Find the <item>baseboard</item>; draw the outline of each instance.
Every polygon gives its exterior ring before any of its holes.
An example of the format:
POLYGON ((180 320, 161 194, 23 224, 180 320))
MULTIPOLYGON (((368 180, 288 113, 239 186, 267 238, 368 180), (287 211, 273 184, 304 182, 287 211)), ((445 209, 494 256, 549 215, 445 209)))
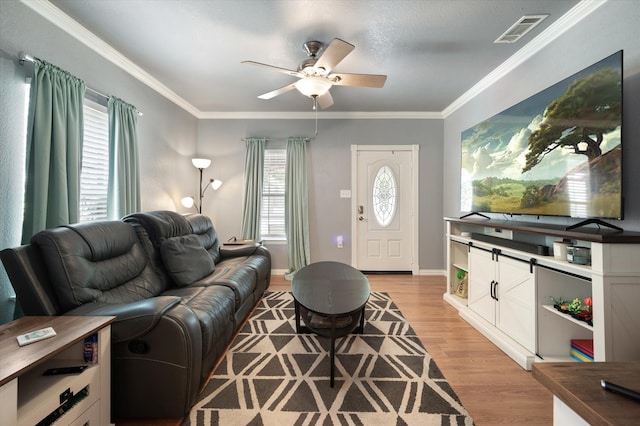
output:
POLYGON ((430 269, 423 269, 419 270, 418 275, 423 276, 446 276, 446 271, 444 270, 430 269))
MULTIPOLYGON (((425 276, 445 276, 446 274, 445 270, 430 269, 428 270, 419 270, 418 274, 416 275, 425 276)), ((289 270, 281 269, 272 269, 271 272, 272 275, 284 276, 288 271, 289 270)))

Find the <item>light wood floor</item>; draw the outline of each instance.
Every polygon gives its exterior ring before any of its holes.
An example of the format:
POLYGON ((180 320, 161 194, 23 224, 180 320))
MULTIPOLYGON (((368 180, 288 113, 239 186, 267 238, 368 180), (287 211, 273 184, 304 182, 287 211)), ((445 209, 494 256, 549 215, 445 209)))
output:
MULTIPOLYGON (((477 426, 526 424, 531 425, 552 425, 552 394, 527 372, 520 367, 459 316, 455 309, 442 300, 445 289, 445 278, 440 276, 382 275, 373 274, 367 276, 373 291, 387 292, 401 310, 457 394, 477 426)), ((270 290, 290 290, 290 283, 281 276, 273 276, 270 290)), ((119 422, 118 426, 147 424, 173 426, 180 422, 155 420, 151 422, 119 422)))
MULTIPOLYGON (((552 394, 526 371, 519 366, 459 316, 456 310, 441 299, 445 289, 445 277, 439 276, 384 275, 367 275, 373 291, 387 292, 405 316, 447 379, 478 426, 507 424, 552 425, 552 394)), ((270 290, 290 290, 290 282, 278 276, 272 278, 270 290)))

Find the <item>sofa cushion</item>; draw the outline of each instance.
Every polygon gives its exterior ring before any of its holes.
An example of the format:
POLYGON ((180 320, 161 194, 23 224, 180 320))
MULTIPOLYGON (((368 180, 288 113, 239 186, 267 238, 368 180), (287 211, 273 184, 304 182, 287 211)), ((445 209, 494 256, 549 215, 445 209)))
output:
POLYGON ((209 287, 189 287, 175 288, 167 291, 162 295, 171 296, 177 296, 182 299, 181 303, 193 311, 199 320, 202 337, 202 373, 201 380, 205 382, 215 363, 222 354, 233 336, 235 324, 234 315, 234 294, 229 288, 222 286, 211 286, 209 287))
POLYGON ((147 253, 153 268, 163 281, 166 288, 170 287, 174 284, 172 279, 164 264, 161 253, 161 246, 162 242, 169 238, 183 236, 191 234, 191 226, 184 216, 176 212, 161 210, 156 211, 133 213, 123 218, 123 221, 132 225, 135 229, 141 242, 147 253))
POLYGON ((192 235, 174 237, 164 240, 161 245, 161 254, 166 269, 177 286, 184 286, 190 284, 208 275, 214 271, 215 267, 213 260, 207 251, 202 245, 198 236, 191 234, 192 235))
POLYGON ((220 254, 221 244, 216 231, 210 218, 201 214, 194 214, 184 217, 189 223, 192 229, 192 233, 198 235, 202 244, 211 256, 216 264, 221 261, 221 252, 220 254))
POLYGON ((148 237, 154 246, 159 249, 161 244, 165 239, 177 236, 181 236, 191 234, 191 227, 183 215, 170 211, 149 211, 151 212, 134 213, 123 218, 124 222, 141 225, 146 230, 148 237))
POLYGON ((33 236, 31 243, 40 250, 55 294, 62 310, 67 311, 89 302, 126 303, 137 301, 156 296, 165 290, 165 286, 150 266, 146 255, 132 226, 119 221, 96 221, 44 230, 33 236))
POLYGON ((223 261, 216 265, 216 269, 214 273, 206 276, 201 279, 194 282, 192 286, 208 286, 217 285, 227 287, 234 291, 235 301, 235 309, 237 310, 249 300, 254 303, 254 293, 256 289, 256 274, 254 270, 239 263, 223 261))

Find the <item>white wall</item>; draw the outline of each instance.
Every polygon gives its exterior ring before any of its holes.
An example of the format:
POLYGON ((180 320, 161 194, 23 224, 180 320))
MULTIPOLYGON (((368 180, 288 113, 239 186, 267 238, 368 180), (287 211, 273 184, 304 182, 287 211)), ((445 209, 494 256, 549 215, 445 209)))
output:
MULTIPOLYGON (((640 169, 637 164, 640 154, 640 72, 640 3, 635 0, 610 0, 505 77, 446 118, 444 126, 444 172, 443 179, 445 216, 460 216, 460 166, 461 132, 535 94, 563 79, 622 49, 624 58, 623 69, 624 74, 623 89, 623 195, 625 199, 625 221, 609 221, 627 230, 640 230, 640 194, 637 185, 640 180, 640 169)), ((544 218, 540 221, 564 224, 577 221, 561 218, 544 218)), ((517 220, 535 221, 536 217, 523 216, 517 220)))

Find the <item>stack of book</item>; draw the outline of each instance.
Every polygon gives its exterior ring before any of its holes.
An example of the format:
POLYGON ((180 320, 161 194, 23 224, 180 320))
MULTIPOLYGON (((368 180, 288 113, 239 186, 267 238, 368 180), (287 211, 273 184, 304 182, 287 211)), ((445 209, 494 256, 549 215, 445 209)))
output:
POLYGON ((570 350, 571 357, 581 362, 594 362, 593 349, 593 339, 572 339, 571 342, 571 352, 570 350))

